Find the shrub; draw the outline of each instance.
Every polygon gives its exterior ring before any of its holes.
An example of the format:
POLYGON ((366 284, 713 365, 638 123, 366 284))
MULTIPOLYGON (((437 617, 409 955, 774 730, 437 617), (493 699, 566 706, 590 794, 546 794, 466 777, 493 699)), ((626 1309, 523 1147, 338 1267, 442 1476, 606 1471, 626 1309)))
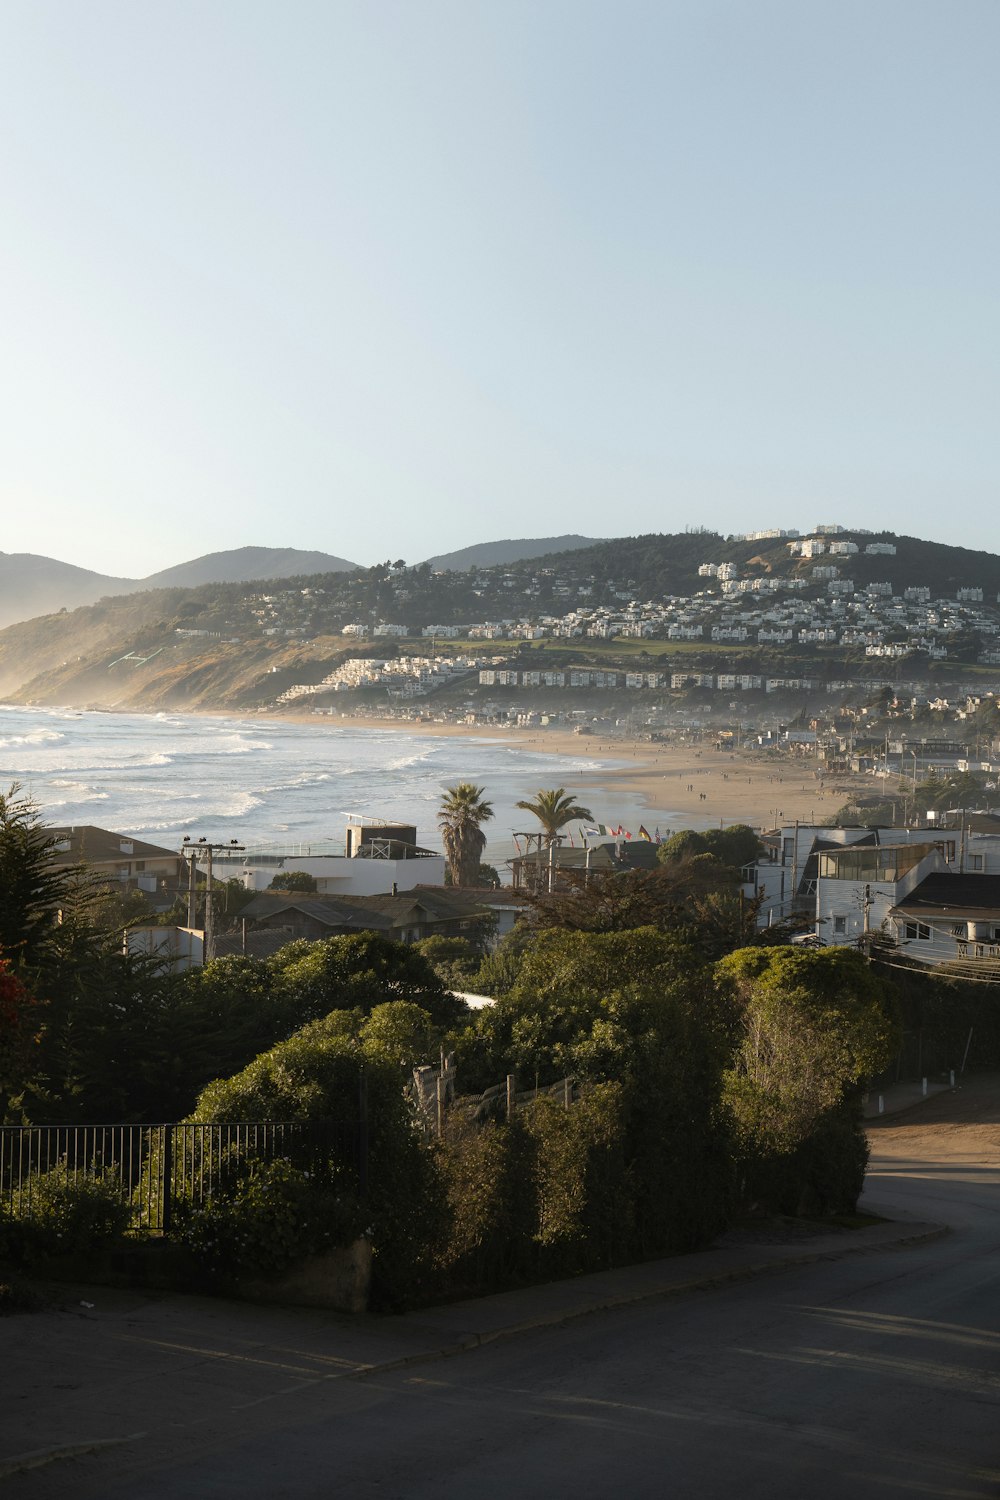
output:
POLYGON ((451 1230, 441 1249, 439 1267, 451 1291, 491 1290, 533 1278, 537 1257, 533 1243, 538 1214, 535 1198, 535 1144, 519 1111, 510 1122, 489 1121, 481 1126, 469 1115, 456 1112, 449 1117, 447 1134, 439 1153, 451 1230))
POLYGON ((30 1198, 24 1199, 14 1215, 20 1226, 22 1255, 27 1259, 58 1255, 82 1255, 114 1243, 129 1227, 131 1211, 116 1173, 92 1173, 70 1176, 63 1170, 55 1168, 34 1181, 30 1198))
POLYGON ((809 1136, 793 1151, 767 1156, 751 1164, 746 1185, 754 1209, 765 1214, 775 1213, 808 1218, 820 1218, 853 1213, 862 1190, 869 1151, 856 1106, 847 1103, 827 1113, 817 1122, 809 1136))
MULTIPOLYGON (((362 1087, 367 1100, 369 1190, 364 1202, 364 1226, 373 1250, 373 1297, 380 1306, 401 1307, 426 1298, 437 1240, 443 1220, 442 1197, 433 1156, 418 1134, 412 1108, 404 1097, 398 1063, 377 1057, 377 1047, 366 1052, 340 1025, 342 1017, 334 1016, 313 1023, 258 1058, 233 1079, 215 1081, 202 1092, 192 1119, 199 1122, 255 1120, 317 1120, 348 1127, 357 1125, 362 1087)), ((338 1173, 335 1181, 359 1188, 352 1158, 331 1159, 329 1166, 338 1173)))
POLYGON ((525 1112, 527 1127, 535 1145, 537 1223, 534 1236, 540 1250, 540 1267, 547 1276, 570 1275, 609 1266, 628 1257, 632 1228, 629 1180, 625 1162, 623 1109, 624 1091, 618 1083, 590 1087, 570 1109, 546 1097, 534 1102, 525 1112))
POLYGON ((356 1195, 339 1187, 335 1175, 311 1173, 283 1158, 270 1161, 245 1163, 227 1186, 202 1206, 181 1208, 177 1237, 208 1270, 230 1276, 279 1272, 296 1262, 350 1242, 360 1234, 361 1220, 356 1195))

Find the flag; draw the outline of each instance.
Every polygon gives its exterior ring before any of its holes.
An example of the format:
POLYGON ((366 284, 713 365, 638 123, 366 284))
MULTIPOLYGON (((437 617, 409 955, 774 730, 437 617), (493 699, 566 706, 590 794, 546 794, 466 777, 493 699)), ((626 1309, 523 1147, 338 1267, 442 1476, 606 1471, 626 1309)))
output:
POLYGON ((624 838, 631 841, 632 837, 631 831, 626 830, 624 833, 624 838))
POLYGON ((646 828, 640 824, 639 829, 639 837, 645 841, 652 842, 652 837, 646 828))
POLYGON ((655 829, 654 838, 656 844, 659 845, 661 844, 661 837, 658 825, 655 829))
POLYGON ((585 836, 592 837, 612 836, 614 831, 602 824, 598 824, 595 826, 588 826, 583 828, 583 833, 585 836))

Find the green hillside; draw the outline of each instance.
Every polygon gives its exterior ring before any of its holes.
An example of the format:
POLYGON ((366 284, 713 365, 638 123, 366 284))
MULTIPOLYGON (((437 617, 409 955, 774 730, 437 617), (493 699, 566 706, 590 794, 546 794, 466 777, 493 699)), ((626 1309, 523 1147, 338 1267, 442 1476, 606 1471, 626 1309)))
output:
MULTIPOLYGON (((815 595, 825 594, 825 582, 811 580, 817 561, 796 558, 784 540, 735 541, 704 531, 622 538, 532 560, 436 572, 426 563, 409 569, 389 562, 352 572, 142 591, 13 625, 0 632, 0 694, 9 700, 128 707, 253 707, 270 703, 292 683, 317 683, 344 656, 451 649, 420 639, 423 628, 487 621, 513 621, 636 599, 641 602, 718 590, 714 580, 698 576, 701 563, 734 562, 745 579, 759 574, 805 577, 815 595), (341 634, 348 624, 372 626, 378 621, 407 625, 412 641, 368 639, 366 644, 341 634)), ((832 560, 861 589, 869 582, 889 582, 897 593, 910 586, 928 587, 933 597, 954 597, 959 588, 982 588, 986 605, 994 607, 1000 587, 1000 556, 882 533, 853 536, 861 552, 832 560), (866 556, 862 548, 873 542, 892 542, 896 556, 866 556)), ((643 651, 661 661, 672 657, 765 660, 759 651, 677 643, 579 640, 547 644, 563 665, 573 659, 629 662, 643 651)), ((525 645, 470 643, 452 649, 484 652, 525 649, 525 645)), ((765 653, 769 671, 802 654, 779 648, 765 653)), ((977 646, 974 639, 965 645, 964 661, 974 663, 977 646)), ((823 660, 832 671, 836 655, 827 651, 823 660)))

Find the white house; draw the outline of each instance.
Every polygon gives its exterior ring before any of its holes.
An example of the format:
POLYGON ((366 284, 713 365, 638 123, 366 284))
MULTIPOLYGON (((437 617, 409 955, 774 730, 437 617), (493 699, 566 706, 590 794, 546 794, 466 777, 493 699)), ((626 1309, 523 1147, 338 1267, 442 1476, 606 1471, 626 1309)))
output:
POLYGON ((891 909, 890 917, 893 936, 905 955, 927 965, 956 963, 964 966, 989 965, 994 972, 1000 959, 1000 875, 933 872, 905 894, 891 909))

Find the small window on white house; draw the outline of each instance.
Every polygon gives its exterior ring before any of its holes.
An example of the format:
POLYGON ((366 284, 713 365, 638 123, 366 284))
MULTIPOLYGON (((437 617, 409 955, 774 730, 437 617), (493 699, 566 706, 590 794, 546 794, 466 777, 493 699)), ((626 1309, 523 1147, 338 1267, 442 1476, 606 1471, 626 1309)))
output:
POLYGON ((968 857, 968 867, 970 872, 983 872, 983 855, 981 854, 970 854, 968 857))
POLYGON ((907 922, 905 925, 905 936, 907 940, 917 939, 922 940, 930 940, 931 932, 929 925, 917 922, 907 922))
POLYGON ((845 915, 835 915, 833 919, 833 929, 835 934, 846 934, 847 926, 847 920, 845 915))

